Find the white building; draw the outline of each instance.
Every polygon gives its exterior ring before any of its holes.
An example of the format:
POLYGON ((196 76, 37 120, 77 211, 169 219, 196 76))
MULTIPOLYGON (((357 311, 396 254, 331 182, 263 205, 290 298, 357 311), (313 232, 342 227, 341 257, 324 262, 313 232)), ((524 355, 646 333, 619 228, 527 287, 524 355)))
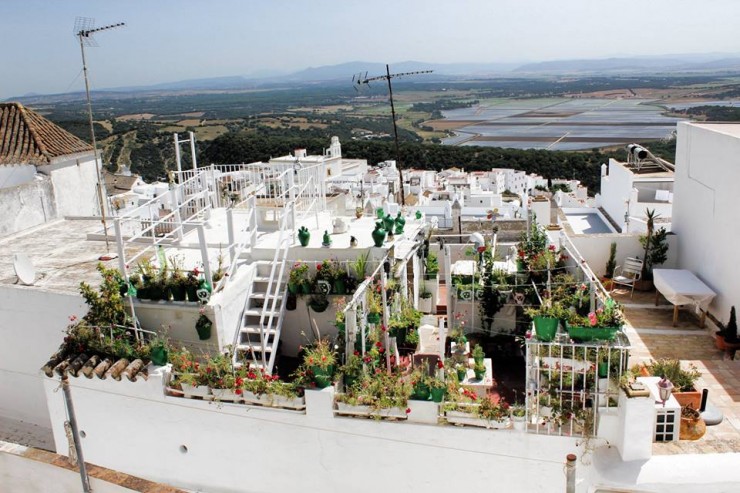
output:
POLYGON ((665 162, 653 162, 646 159, 640 162, 622 163, 610 158, 608 167, 602 164, 601 173, 601 192, 596 197, 596 205, 602 208, 623 231, 627 231, 627 221, 631 232, 642 232, 646 231, 645 220, 646 209, 654 210, 659 216, 660 226, 670 230, 670 226, 673 204, 673 193, 674 173, 665 162))
POLYGON ((95 157, 91 146, 19 103, 0 103, 0 202, 3 212, 0 222, 0 235, 11 234, 65 216, 91 216, 100 214, 95 157))
POLYGON ((678 129, 672 230, 678 235, 678 263, 680 268, 689 269, 718 294, 709 308, 719 321, 727 322, 731 305, 740 306, 740 264, 737 260, 737 248, 740 243, 740 229, 738 221, 738 185, 740 181, 740 124, 712 124, 679 122, 678 129))

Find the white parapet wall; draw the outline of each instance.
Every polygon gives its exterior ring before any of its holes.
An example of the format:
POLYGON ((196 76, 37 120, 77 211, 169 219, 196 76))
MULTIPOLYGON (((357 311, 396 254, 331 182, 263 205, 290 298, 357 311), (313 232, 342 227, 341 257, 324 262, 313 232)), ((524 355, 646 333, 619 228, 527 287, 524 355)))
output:
POLYGON ((0 416, 50 428, 50 422, 46 407, 43 386, 38 371, 63 342, 64 332, 70 316, 82 317, 87 311, 87 307, 80 295, 54 293, 38 289, 19 286, 1 286, 0 292, 0 365, 0 416))
MULTIPOLYGON (((378 474, 384 484, 403 490, 446 491, 464 486, 471 489, 489 488, 493 484, 503 491, 562 491, 564 485, 563 466, 566 454, 577 452, 576 439, 522 433, 512 430, 491 430, 415 423, 410 420, 397 422, 335 416, 330 407, 332 388, 307 396, 307 412, 270 409, 165 396, 161 371, 150 368, 150 377, 133 382, 70 377, 71 389, 86 460, 108 468, 194 490, 214 492, 239 491, 294 491, 299 487, 308 491, 331 491, 376 492, 379 482, 369 479, 378 474)), ((66 416, 62 392, 55 392, 59 378, 44 381, 58 454, 67 454, 67 443, 63 426, 66 416)), ((424 412, 419 420, 429 420, 428 412, 424 412)))

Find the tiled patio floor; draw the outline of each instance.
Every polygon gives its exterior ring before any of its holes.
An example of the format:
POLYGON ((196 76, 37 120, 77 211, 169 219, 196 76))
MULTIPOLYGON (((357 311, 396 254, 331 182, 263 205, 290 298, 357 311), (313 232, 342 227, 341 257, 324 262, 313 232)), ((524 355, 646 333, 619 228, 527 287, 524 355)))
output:
POLYGON ((726 359, 725 354, 715 348, 713 337, 715 327, 709 319, 704 329, 699 327, 699 318, 688 308, 680 309, 677 327, 672 326, 673 308, 661 295, 659 307, 655 306, 655 292, 643 293, 636 292, 631 300, 628 292, 616 290, 613 294, 614 298, 624 304, 627 323, 626 331, 632 344, 631 365, 663 357, 678 358, 685 364, 695 364, 702 374, 697 387, 709 389, 709 402, 723 411, 724 419, 720 425, 707 427, 707 433, 697 441, 682 440, 676 443, 658 443, 654 445, 654 454, 693 453, 740 452, 740 355, 735 361, 726 359))

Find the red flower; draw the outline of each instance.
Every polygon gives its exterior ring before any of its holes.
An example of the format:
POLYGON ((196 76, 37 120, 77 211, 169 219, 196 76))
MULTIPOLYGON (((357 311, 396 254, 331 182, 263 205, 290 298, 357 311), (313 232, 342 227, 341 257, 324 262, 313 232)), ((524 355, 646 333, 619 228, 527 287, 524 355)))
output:
POLYGON ((238 395, 242 395, 243 393, 242 389, 238 388, 235 390, 235 394, 238 395))
POLYGON ((380 341, 379 341, 375 343, 376 347, 380 348, 381 346, 382 348, 382 345, 380 341))
POLYGON ((477 250, 478 252, 479 253, 483 253, 486 249, 486 247, 484 246, 480 246, 480 248, 479 246, 477 250))
POLYGON ((548 250, 554 252, 556 248, 555 247, 554 245, 549 245, 548 248, 548 250))
POLYGON ((354 353, 355 356, 359 356, 360 352, 359 354, 359 351, 355 350, 354 353))
POLYGON ((437 363, 437 367, 440 369, 444 368, 444 364, 442 360, 438 360, 437 363))
POLYGON ((321 271, 322 266, 323 265, 319 264, 316 266, 317 272, 320 271, 321 271))
POLYGON ((411 409, 409 408, 407 408, 405 412, 407 413, 405 414, 409 414, 411 413, 411 409))

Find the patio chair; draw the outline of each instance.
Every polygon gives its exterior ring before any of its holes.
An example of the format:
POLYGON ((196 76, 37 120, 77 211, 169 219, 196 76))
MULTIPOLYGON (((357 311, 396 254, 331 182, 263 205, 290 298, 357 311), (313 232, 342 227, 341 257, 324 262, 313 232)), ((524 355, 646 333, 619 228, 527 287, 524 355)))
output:
POLYGON ((635 283, 640 279, 643 265, 643 261, 639 258, 627 257, 622 264, 615 267, 614 274, 612 278, 612 288, 610 292, 613 291, 617 284, 631 287, 630 299, 633 297, 635 283))

